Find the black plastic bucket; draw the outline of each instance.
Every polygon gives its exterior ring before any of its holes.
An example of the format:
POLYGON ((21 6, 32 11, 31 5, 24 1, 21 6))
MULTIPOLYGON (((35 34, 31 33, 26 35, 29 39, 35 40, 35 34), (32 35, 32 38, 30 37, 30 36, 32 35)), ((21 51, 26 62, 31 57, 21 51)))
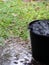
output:
POLYGON ((49 22, 49 20, 34 20, 36 21, 31 21, 33 22, 29 23, 30 35, 31 41, 32 51, 32 55, 35 59, 35 60, 45 64, 48 65, 49 65, 49 35, 45 35, 39 34, 33 32, 33 27, 31 26, 35 24, 35 22, 41 21, 45 22, 49 22))

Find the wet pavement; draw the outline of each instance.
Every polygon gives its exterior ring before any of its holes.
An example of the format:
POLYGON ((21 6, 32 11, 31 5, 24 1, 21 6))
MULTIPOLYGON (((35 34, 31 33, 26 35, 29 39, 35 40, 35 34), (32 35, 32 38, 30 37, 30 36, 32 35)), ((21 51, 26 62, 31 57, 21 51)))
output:
POLYGON ((0 65, 30 65, 29 62, 30 64, 32 57, 32 55, 31 52, 32 54, 31 49, 30 45, 31 47, 30 43, 27 42, 27 44, 25 41, 21 41, 20 38, 18 41, 18 38, 9 38, 11 39, 7 39, 5 42, 5 44, 2 48, 1 50, 0 48, 0 65))

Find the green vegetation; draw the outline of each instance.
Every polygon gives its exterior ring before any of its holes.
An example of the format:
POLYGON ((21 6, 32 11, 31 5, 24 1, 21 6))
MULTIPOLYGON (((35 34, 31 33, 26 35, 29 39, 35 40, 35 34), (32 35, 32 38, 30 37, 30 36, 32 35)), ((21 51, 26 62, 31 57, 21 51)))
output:
POLYGON ((0 2, 0 37, 7 38, 13 36, 19 36, 23 38, 24 40, 27 39, 28 35, 28 31, 27 30, 29 29, 27 29, 29 22, 33 21, 31 20, 42 19, 49 19, 49 2, 37 2, 27 3, 23 2, 20 0, 9 0, 6 2, 0 2))

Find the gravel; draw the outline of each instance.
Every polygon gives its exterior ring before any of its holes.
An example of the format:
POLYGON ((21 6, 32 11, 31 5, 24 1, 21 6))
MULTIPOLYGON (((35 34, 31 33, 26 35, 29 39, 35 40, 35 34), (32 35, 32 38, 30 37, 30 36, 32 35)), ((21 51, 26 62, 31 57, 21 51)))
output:
POLYGON ((49 36, 49 21, 47 20, 40 20, 36 22, 33 22, 35 23, 31 25, 34 33, 41 35, 48 36, 49 36))
MULTIPOLYGON (((31 45, 30 45, 29 41, 23 41, 22 39, 19 38, 19 37, 15 37, 5 40, 5 44, 4 47, 2 48, 2 53, 0 55, 1 59, 0 59, 0 63, 1 65, 29 65, 29 63, 31 63, 31 59, 32 59, 32 54, 31 54, 32 52, 31 52, 31 49, 29 48, 29 45, 31 47, 31 45), (27 43, 26 43, 27 42, 27 43)), ((1 49, 0 49, 1 50, 1 49)), ((0 51, 1 52, 1 51, 0 51)))

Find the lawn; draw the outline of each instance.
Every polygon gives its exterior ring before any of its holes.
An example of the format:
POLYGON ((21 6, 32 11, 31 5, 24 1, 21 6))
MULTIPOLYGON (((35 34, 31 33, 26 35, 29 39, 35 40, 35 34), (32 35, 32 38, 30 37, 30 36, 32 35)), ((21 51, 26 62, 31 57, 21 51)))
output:
POLYGON ((29 22, 30 22, 37 19, 49 19, 49 2, 35 2, 27 3, 23 2, 20 0, 9 0, 6 2, 0 1, 0 38, 4 38, 4 39, 8 38, 12 36, 18 36, 25 40, 27 39, 29 34, 28 31, 28 26, 29 22))

